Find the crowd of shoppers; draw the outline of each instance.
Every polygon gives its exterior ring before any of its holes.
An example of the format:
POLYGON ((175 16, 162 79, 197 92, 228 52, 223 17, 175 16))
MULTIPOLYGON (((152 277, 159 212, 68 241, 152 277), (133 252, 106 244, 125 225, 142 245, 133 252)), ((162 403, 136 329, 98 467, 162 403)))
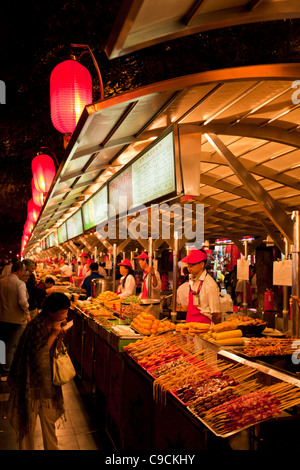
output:
MULTIPOLYGON (((53 384, 53 359, 56 348, 60 345, 65 333, 63 326, 67 320, 69 309, 72 303, 67 295, 55 290, 55 274, 70 277, 88 298, 91 294, 91 280, 98 278, 107 278, 104 266, 91 261, 86 253, 82 253, 79 261, 75 260, 68 266, 65 261, 53 260, 47 266, 48 276, 44 276, 43 280, 37 281, 36 273, 37 265, 33 259, 12 260, 0 269, 0 340, 4 342, 6 350, 6 362, 0 365, 0 380, 7 383, 10 390, 7 415, 16 432, 20 450, 34 450, 34 435, 37 416, 40 418, 45 451, 58 449, 54 423, 64 414, 62 388, 53 384)), ((161 289, 160 274, 148 265, 148 254, 144 252, 138 258, 140 267, 143 271, 142 298, 150 294, 159 297, 161 289)), ((123 260, 119 265, 121 278, 118 290, 121 297, 125 298, 136 293, 136 282, 130 260, 123 260)))

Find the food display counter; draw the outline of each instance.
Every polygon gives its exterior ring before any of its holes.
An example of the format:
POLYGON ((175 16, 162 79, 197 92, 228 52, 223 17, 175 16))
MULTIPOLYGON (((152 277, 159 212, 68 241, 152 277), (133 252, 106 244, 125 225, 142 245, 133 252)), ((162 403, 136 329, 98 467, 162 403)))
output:
POLYGON ((111 319, 109 326, 102 324, 97 315, 93 319, 90 314, 77 307, 72 313, 74 324, 67 338, 70 354, 76 366, 80 378, 87 381, 96 399, 101 401, 105 410, 106 431, 116 449, 125 450, 231 449, 247 449, 264 448, 269 439, 265 430, 270 424, 280 432, 281 426, 285 427, 285 433, 280 442, 293 442, 295 429, 298 423, 298 405, 300 401, 300 381, 296 373, 279 369, 250 357, 245 357, 242 346, 217 344, 217 340, 210 340, 203 332, 199 335, 194 331, 193 335, 186 333, 188 325, 178 324, 175 328, 151 335, 142 335, 126 324, 128 319, 121 318, 111 319), (188 372, 191 377, 209 381, 205 386, 211 388, 210 396, 219 397, 217 391, 230 398, 228 394, 239 389, 238 396, 246 400, 249 394, 258 394, 256 405, 249 412, 248 418, 235 428, 227 418, 224 426, 221 413, 217 422, 212 414, 205 417, 196 410, 200 400, 195 399, 185 402, 187 395, 196 393, 192 386, 186 387, 185 380, 181 381, 181 371, 178 367, 175 375, 170 382, 163 382, 168 375, 158 367, 177 367, 183 357, 177 353, 181 347, 189 357, 188 372), (148 352, 140 356, 134 355, 134 349, 144 348, 145 344, 155 340, 158 348, 158 358, 148 352), (260 412, 258 407, 261 392, 265 401, 272 394, 270 403, 262 403, 260 412), (157 376, 158 370, 163 376, 157 376), (163 341, 169 342, 162 346, 163 341))

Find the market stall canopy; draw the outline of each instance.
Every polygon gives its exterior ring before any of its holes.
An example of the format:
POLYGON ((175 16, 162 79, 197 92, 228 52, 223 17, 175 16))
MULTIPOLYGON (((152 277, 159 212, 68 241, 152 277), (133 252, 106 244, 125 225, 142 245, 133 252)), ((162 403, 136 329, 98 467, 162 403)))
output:
POLYGON ((300 18, 299 4, 298 0, 226 0, 226 3, 222 0, 163 0, 123 0, 118 14, 105 48, 107 56, 111 59, 125 55, 146 47, 181 37, 216 29, 250 23, 296 18, 300 18))
POLYGON ((178 125, 179 131, 201 135, 202 143, 197 150, 200 163, 200 195, 192 199, 195 203, 204 205, 205 221, 205 238, 229 238, 234 241, 243 236, 265 237, 270 236, 279 247, 283 247, 283 239, 293 240, 292 212, 300 208, 300 99, 300 81, 300 64, 276 64, 210 71, 160 82, 87 106, 82 114, 65 152, 65 157, 59 168, 27 247, 26 252, 54 228, 58 227, 117 172, 164 132, 171 124, 178 125))

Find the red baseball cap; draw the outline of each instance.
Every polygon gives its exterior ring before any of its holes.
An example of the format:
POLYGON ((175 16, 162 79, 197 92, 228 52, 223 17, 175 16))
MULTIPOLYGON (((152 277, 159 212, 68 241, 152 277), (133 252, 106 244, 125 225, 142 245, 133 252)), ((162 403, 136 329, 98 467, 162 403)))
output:
POLYGON ((207 254, 204 252, 200 250, 191 250, 189 254, 184 258, 180 260, 181 262, 189 264, 196 264, 207 260, 207 254))
POLYGON ((148 261, 149 257, 148 254, 144 252, 143 251, 140 255, 135 258, 136 259, 147 259, 148 261))
POLYGON ((80 257, 88 257, 88 254, 84 252, 80 254, 80 257))
POLYGON ((120 263, 118 263, 118 266, 123 266, 127 267, 132 268, 132 266, 130 260, 126 259, 125 259, 120 263))

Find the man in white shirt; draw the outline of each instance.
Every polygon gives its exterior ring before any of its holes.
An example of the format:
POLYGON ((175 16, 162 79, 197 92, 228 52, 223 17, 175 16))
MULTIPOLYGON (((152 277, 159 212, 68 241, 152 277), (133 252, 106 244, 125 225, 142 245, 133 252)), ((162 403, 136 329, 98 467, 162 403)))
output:
POLYGON ((71 277, 73 274, 72 269, 68 266, 67 262, 62 260, 60 263, 60 270, 61 274, 65 277, 71 277))
POLYGON ((182 306, 186 306, 188 305, 189 295, 189 281, 186 281, 177 288, 177 304, 182 306))
POLYGON ((28 321, 30 321, 28 296, 25 282, 21 280, 25 270, 25 266, 22 261, 18 261, 12 265, 11 274, 1 279, 0 280, 0 339, 6 344, 6 363, 1 365, 1 381, 6 380, 19 340, 26 326, 28 321))
POLYGON ((101 275, 106 279, 107 278, 107 274, 105 268, 104 269, 105 263, 101 263, 99 264, 98 273, 101 275))

